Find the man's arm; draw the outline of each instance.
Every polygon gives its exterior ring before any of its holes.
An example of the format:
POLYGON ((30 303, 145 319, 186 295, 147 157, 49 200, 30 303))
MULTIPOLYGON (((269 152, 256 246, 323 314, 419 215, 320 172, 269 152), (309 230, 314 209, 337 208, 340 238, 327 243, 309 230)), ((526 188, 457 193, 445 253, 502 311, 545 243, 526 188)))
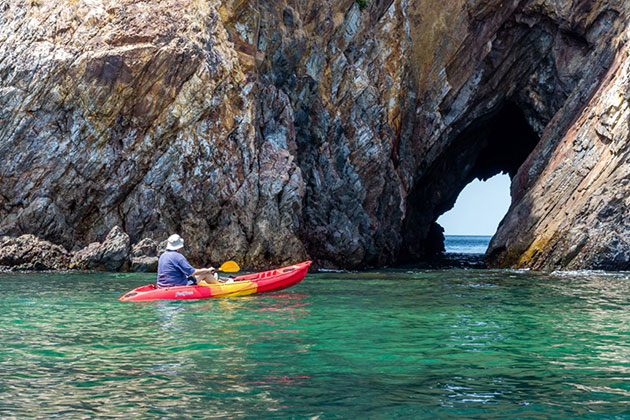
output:
POLYGON ((215 268, 211 267, 207 268, 195 269, 195 271, 190 275, 193 276, 210 274, 215 274, 213 273, 217 270, 215 268))
POLYGON ((187 260, 183 255, 179 254, 176 259, 176 263, 178 267, 186 277, 197 276, 210 276, 214 273, 215 269, 213 267, 207 268, 196 269, 190 265, 190 264, 187 260))

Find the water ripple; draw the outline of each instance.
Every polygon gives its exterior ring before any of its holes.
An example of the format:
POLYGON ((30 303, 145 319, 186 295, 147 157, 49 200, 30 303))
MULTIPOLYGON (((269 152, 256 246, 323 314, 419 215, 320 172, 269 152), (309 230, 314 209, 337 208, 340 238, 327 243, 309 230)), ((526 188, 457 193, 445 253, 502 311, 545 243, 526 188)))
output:
POLYGON ((310 276, 296 287, 278 294, 189 302, 120 303, 116 299, 125 291, 154 279, 150 275, 76 274, 0 274, 4 293, 0 305, 0 418, 186 418, 379 418, 548 418, 611 417, 627 415, 630 373, 630 280, 625 273, 582 272, 545 274, 519 271, 485 270, 406 270, 359 273, 324 273, 310 276))

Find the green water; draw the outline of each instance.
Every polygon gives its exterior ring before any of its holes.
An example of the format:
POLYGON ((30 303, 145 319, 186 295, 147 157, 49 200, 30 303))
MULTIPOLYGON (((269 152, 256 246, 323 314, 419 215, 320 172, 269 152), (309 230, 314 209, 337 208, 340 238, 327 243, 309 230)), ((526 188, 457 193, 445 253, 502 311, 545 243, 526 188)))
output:
POLYGON ((174 418, 293 418, 297 419, 358 418, 630 418, 630 274, 582 273, 551 275, 522 272, 461 270, 407 271, 402 270, 354 274, 331 273, 311 275, 294 288, 274 294, 212 300, 129 303, 116 301, 123 292, 153 280, 153 274, 0 274, 0 418, 174 418))

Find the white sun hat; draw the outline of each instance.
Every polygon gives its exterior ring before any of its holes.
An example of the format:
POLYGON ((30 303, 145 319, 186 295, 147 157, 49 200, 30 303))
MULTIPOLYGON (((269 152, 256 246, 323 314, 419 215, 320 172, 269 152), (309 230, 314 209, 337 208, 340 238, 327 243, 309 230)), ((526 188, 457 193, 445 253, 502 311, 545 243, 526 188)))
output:
POLYGON ((169 250, 177 250, 183 247, 184 246, 184 242, 182 238, 177 234, 174 234, 169 237, 167 241, 167 245, 166 249, 169 250))

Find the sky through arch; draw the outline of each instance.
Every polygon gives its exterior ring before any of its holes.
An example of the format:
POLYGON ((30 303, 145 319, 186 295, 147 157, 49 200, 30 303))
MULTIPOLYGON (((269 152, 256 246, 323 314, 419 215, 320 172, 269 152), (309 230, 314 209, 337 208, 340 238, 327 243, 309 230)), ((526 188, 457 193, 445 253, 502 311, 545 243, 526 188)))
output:
POLYGON ((437 221, 445 230, 444 235, 494 235, 500 222, 507 212, 511 202, 510 191, 510 177, 506 174, 499 174, 485 181, 475 179, 464 188, 458 197, 454 208, 440 216, 437 221))

